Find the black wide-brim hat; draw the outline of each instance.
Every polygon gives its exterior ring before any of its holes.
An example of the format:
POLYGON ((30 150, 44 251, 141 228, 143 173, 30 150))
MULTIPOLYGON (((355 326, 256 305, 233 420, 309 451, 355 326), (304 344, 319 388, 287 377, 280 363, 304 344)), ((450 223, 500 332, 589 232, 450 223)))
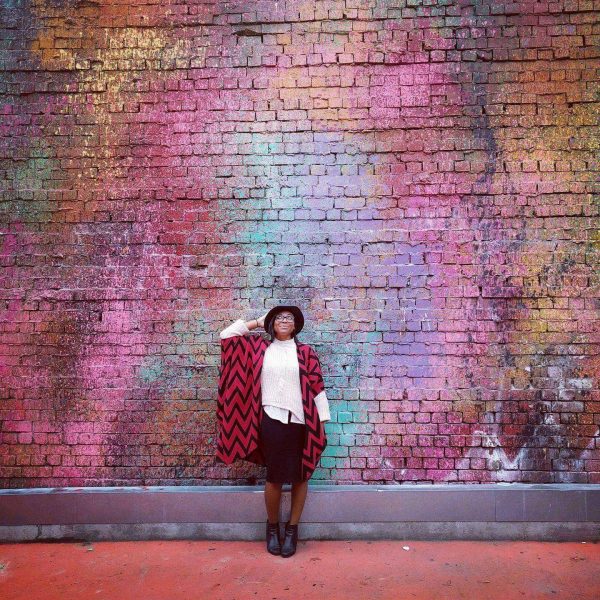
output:
POLYGON ((293 314, 295 319, 294 328, 294 336, 299 333, 302 329, 304 324, 304 317, 299 307, 295 306, 282 305, 278 305, 270 310, 267 314, 264 321, 264 329, 268 330, 270 322, 275 317, 277 313, 287 310, 293 314))

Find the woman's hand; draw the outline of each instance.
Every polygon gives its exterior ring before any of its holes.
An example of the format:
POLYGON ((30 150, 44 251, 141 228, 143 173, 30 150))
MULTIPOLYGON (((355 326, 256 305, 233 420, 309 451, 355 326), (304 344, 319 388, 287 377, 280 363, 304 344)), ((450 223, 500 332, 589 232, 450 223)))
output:
POLYGON ((264 328, 264 322, 268 312, 266 313, 257 319, 256 319, 258 326, 264 328))

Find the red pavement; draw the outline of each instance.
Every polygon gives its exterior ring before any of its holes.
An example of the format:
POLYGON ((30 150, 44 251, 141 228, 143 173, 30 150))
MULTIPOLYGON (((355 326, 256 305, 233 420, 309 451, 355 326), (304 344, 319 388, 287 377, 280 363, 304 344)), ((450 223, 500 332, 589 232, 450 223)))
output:
POLYGON ((286 559, 269 555, 260 542, 183 541, 93 542, 0 544, 0 596, 1 600, 102 599, 120 600, 233 599, 308 599, 331 600, 355 598, 368 600, 389 599, 430 599, 509 600, 513 598, 600 599, 600 544, 594 543, 423 541, 301 541, 296 555, 286 559))

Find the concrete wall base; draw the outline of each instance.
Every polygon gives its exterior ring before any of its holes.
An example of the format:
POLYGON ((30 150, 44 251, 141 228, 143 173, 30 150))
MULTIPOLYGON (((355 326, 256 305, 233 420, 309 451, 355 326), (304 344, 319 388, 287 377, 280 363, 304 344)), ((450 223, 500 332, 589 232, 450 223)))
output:
MULTIPOLYGON (((428 540, 432 541, 455 540, 487 541, 491 540, 574 541, 597 541, 599 537, 600 523, 502 523, 474 522, 468 523, 446 522, 423 523, 300 523, 300 539, 307 540, 428 540)), ((213 523, 155 523, 151 524, 93 524, 10 526, 0 527, 0 541, 4 543, 16 542, 73 541, 180 540, 242 540, 255 541, 264 539, 264 524, 248 523, 235 524, 213 523)))
MULTIPOLYGON (((595 541, 600 539, 600 486, 576 484, 449 485, 340 486, 311 485, 302 518, 300 533, 302 539, 496 540, 595 541)), ((0 490, 0 542, 56 540, 138 540, 163 539, 263 540, 266 519, 262 487, 242 486, 212 487, 208 486, 177 487, 95 488, 44 488, 0 490)), ((284 488, 280 521, 287 520, 291 503, 289 486, 284 488)))

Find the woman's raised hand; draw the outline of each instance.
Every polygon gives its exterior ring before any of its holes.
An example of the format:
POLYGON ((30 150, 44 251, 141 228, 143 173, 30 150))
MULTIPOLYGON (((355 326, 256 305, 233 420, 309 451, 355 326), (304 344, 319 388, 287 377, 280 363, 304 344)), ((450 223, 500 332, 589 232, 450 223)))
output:
POLYGON ((257 325, 264 328, 264 322, 268 312, 266 313, 257 319, 257 325))

